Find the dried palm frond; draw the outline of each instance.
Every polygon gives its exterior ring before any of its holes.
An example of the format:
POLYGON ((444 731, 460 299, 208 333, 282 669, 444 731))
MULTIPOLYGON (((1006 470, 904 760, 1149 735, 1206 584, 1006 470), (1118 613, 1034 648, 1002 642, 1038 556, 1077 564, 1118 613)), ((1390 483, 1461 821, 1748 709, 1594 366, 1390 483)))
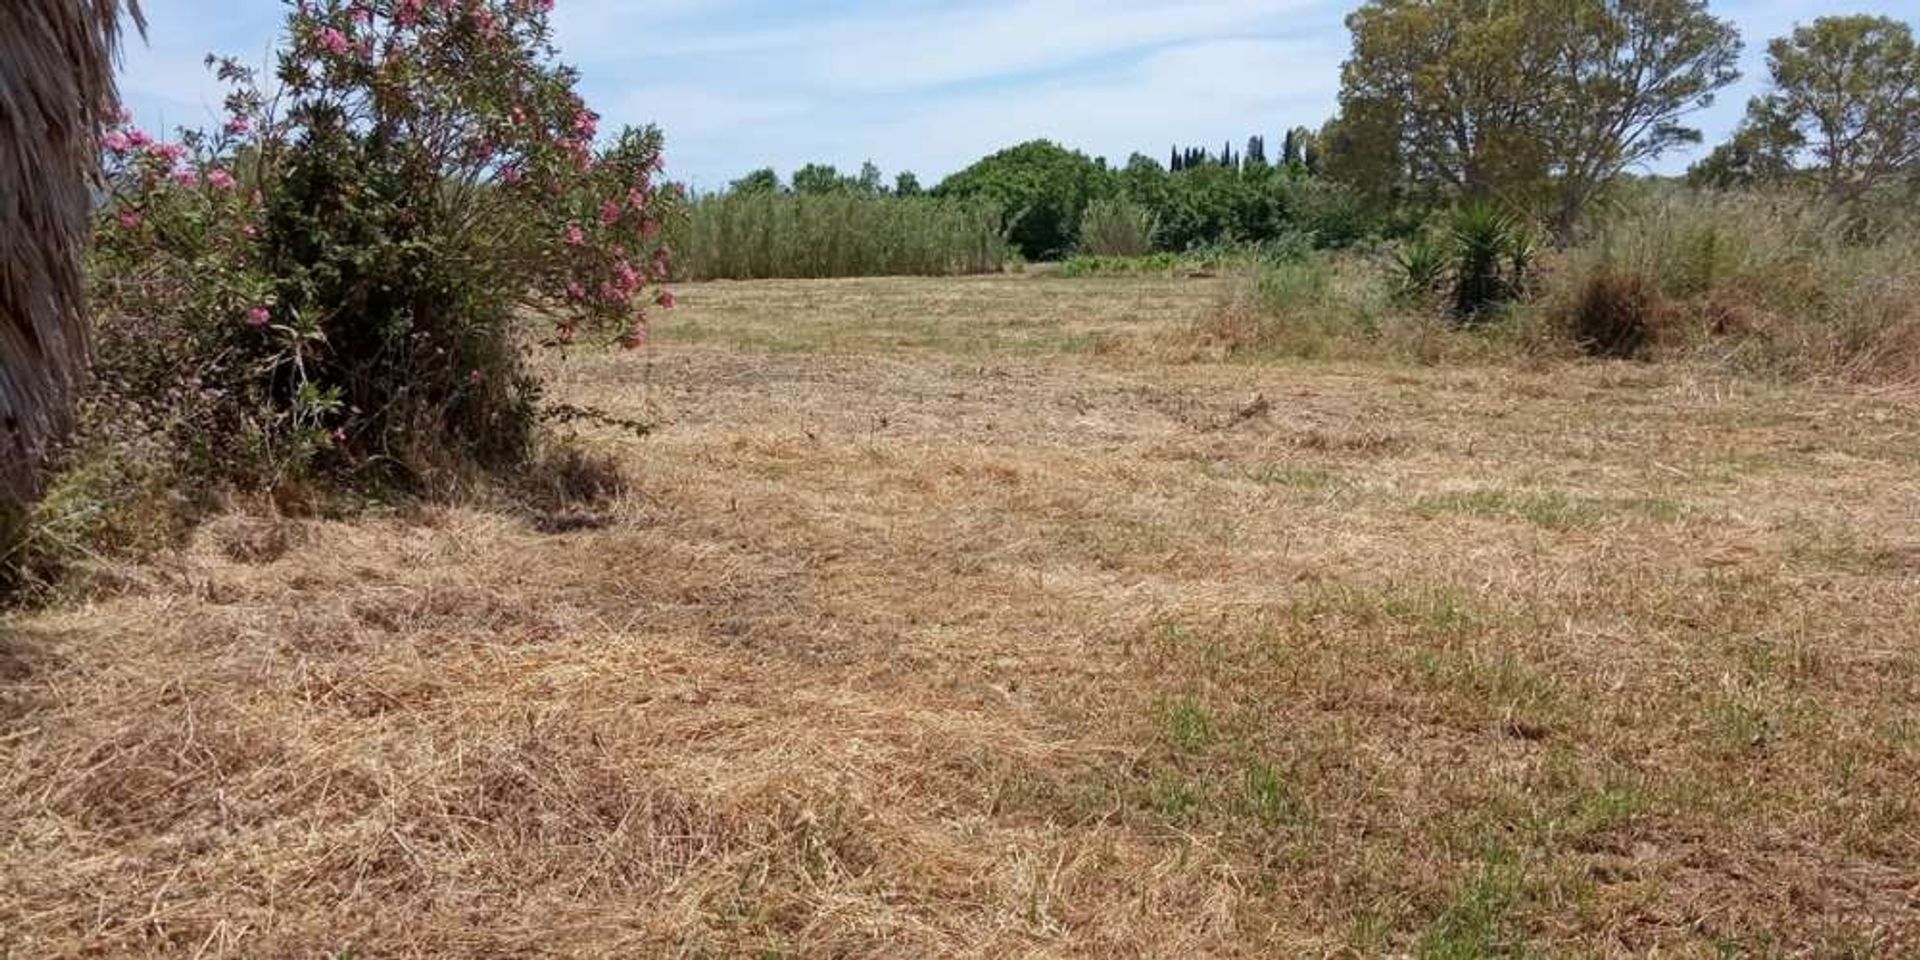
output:
POLYGON ((86 325, 82 268, 87 245, 97 163, 96 134, 118 106, 114 72, 123 13, 145 32, 136 0, 8 0, 0 5, 0 525, 36 492, 38 470, 48 443, 68 426, 74 384, 86 360, 86 325))

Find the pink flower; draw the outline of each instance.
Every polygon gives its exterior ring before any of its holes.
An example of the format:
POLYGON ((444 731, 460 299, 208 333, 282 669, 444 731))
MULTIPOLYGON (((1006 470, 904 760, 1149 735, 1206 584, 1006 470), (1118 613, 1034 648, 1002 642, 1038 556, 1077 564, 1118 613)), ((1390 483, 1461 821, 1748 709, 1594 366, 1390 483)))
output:
POLYGON ((643 322, 638 324, 621 340, 620 345, 625 349, 631 350, 643 347, 648 343, 648 326, 643 322))
POLYGON ((420 21, 424 5, 424 0, 401 0, 396 6, 393 18, 396 25, 403 28, 410 28, 417 25, 420 21))
POLYGON ((598 117, 590 111, 582 109, 576 114, 572 128, 582 141, 590 141, 597 135, 597 129, 598 117))
POLYGON ((121 227, 128 229, 138 228, 143 221, 142 215, 135 211, 121 211, 118 216, 118 221, 121 227))
POLYGON ((116 154, 124 154, 131 146, 130 141, 126 134, 119 131, 112 131, 102 137, 102 146, 116 154))
POLYGON ((607 201, 603 206, 600 217, 603 224, 611 225, 617 222, 621 215, 621 210, 618 204, 613 201, 607 201))
POLYGON ((271 318, 270 312, 265 306, 256 306, 246 311, 246 322, 251 326, 258 328, 264 327, 269 323, 271 318))
POLYGON ((629 297, 643 285, 643 279, 637 270, 628 262, 623 259, 616 266, 616 276, 613 286, 624 297, 629 297))
POLYGON ((172 176, 172 180, 177 184, 189 187, 197 185, 199 181, 199 176, 192 168, 177 170, 172 176))
POLYGON ((584 288, 579 282, 573 282, 568 285, 567 292, 568 298, 573 301, 580 301, 585 299, 586 295, 584 288))
POLYGON ((228 120, 225 126, 226 134, 237 136, 247 133, 251 127, 250 119, 244 116, 236 115, 228 120))
POLYGON ((230 189, 235 186, 236 181, 230 173, 222 168, 214 168, 208 172, 206 179, 209 184, 218 189, 230 189))
POLYGON ((325 51, 336 56, 341 56, 346 54, 352 49, 352 45, 344 34, 332 27, 327 27, 319 33, 319 44, 325 51))
POLYGON ((585 241, 584 233, 580 226, 576 223, 569 223, 566 230, 565 237, 566 243, 570 246, 578 247, 583 245, 585 241))
POLYGON ((659 305, 664 309, 674 309, 677 305, 677 299, 671 291, 667 290, 662 290, 658 300, 659 305))
POLYGON ((186 154, 186 149, 182 144, 168 143, 158 143, 151 146, 148 150, 149 154, 170 164, 178 163, 186 154))
POLYGON ((369 25, 372 21, 372 14, 370 10, 357 4, 350 9, 349 13, 352 20, 356 23, 362 25, 369 25))
POLYGON ((469 385, 477 388, 484 384, 486 379, 485 375, 482 370, 475 369, 470 372, 468 379, 469 385))
POLYGON ((151 136, 142 130, 134 129, 128 133, 127 140, 131 147, 136 148, 141 148, 153 143, 151 136))

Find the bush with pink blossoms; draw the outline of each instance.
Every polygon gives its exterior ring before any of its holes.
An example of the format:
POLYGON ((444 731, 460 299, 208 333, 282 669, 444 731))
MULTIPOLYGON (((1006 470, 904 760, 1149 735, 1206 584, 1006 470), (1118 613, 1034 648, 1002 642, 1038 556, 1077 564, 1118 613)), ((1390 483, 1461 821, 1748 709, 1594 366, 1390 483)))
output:
POLYGON ((650 314, 672 303, 662 286, 670 265, 661 224, 679 215, 679 192, 662 182, 661 137, 651 128, 600 139, 597 118, 575 91, 576 74, 556 61, 544 0, 301 0, 290 4, 270 98, 253 72, 233 61, 208 61, 231 86, 227 119, 210 132, 187 131, 168 143, 125 124, 101 136, 110 192, 102 208, 94 260, 98 376, 88 420, 163 441, 187 473, 260 489, 311 476, 409 482, 448 464, 509 466, 527 457, 541 411, 538 384, 527 370, 526 350, 557 343, 643 344, 650 314))

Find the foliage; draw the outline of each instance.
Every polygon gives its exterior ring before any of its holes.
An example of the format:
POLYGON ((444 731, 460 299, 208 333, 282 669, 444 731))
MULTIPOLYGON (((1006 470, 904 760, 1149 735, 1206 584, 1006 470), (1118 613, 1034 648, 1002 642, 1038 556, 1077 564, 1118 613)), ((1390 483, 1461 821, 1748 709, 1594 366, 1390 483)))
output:
POLYGON ((1131 256, 1076 255, 1062 264, 1057 275, 1067 278, 1114 276, 1123 277, 1163 275, 1203 277, 1232 273, 1255 275, 1268 268, 1305 259, 1311 251, 1304 235, 1295 235, 1261 244, 1218 243, 1194 248, 1180 253, 1162 252, 1131 256))
POLYGON ((1794 136, 1789 127, 1783 127, 1780 117, 1750 111, 1749 117, 1727 142, 1717 147, 1706 157, 1691 166, 1687 174, 1687 182, 1693 186, 1726 189, 1752 187, 1786 182, 1795 175, 1794 136))
POLYGON ((1431 299, 1447 283, 1452 271, 1451 255, 1446 245, 1430 235, 1419 235, 1402 242, 1391 253, 1394 268, 1394 287, 1396 298, 1404 303, 1417 304, 1431 299))
POLYGON ((784 187, 777 172, 770 167, 755 170, 732 182, 728 191, 738 194, 780 193, 784 187))
POLYGON ((1490 309, 1518 299, 1524 294, 1531 263, 1532 244, 1522 224, 1492 204, 1481 202, 1466 205, 1456 212, 1449 231, 1452 252, 1453 314, 1463 324, 1482 320, 1490 309))
POLYGON ((956 198, 985 198, 997 204, 1008 216, 1007 239, 1027 258, 1036 260, 1056 258, 1072 250, 1082 218, 1089 202, 1112 194, 1111 171, 1080 152, 1068 150, 1049 141, 1038 140, 1000 151, 947 178, 935 191, 940 196, 956 198))
POLYGON ((636 346, 646 339, 645 307, 672 300, 655 286, 670 268, 659 225, 673 213, 677 195, 654 182, 662 164, 658 132, 628 130, 602 153, 593 148, 597 119, 573 90, 575 75, 555 64, 545 4, 498 0, 454 6, 411 0, 328 1, 291 6, 272 98, 234 61, 219 62, 220 77, 232 85, 224 128, 166 144, 128 126, 102 137, 110 179, 93 264, 99 330, 97 428, 163 440, 186 476, 268 488, 316 474, 411 481, 450 464, 508 465, 526 457, 537 412, 538 385, 525 369, 520 321, 531 310, 552 318, 551 341, 589 336, 636 346))
POLYGON ((1135 257, 1143 255, 1152 250, 1158 223, 1156 215, 1145 206, 1122 199, 1100 199, 1088 204, 1079 229, 1079 251, 1083 254, 1098 256, 1135 257))
POLYGON ((1001 212, 991 201, 877 196, 846 192, 820 194, 751 192, 710 196, 693 203, 683 236, 675 241, 680 276, 693 280, 964 274, 999 271, 1007 255, 1001 212))
POLYGON ((1552 216, 1560 236, 1568 236, 1582 211, 1626 168, 1655 159, 1677 145, 1698 141, 1698 134, 1677 121, 1735 79, 1740 42, 1733 27, 1708 15, 1703 0, 1532 0, 1494 5, 1476 0, 1370 0, 1348 18, 1354 53, 1343 68, 1339 150, 1354 181, 1375 191, 1397 190, 1401 181, 1552 216))
POLYGON ((1920 162, 1920 60, 1910 26, 1889 17, 1860 16, 1823 17, 1770 44, 1768 58, 1773 89, 1750 104, 1747 119, 1730 143, 1708 161, 1697 180, 1718 184, 1783 175, 1785 169, 1799 166, 1802 154, 1810 154, 1814 175, 1831 198, 1855 201, 1881 184, 1902 176, 1913 177, 1920 162))

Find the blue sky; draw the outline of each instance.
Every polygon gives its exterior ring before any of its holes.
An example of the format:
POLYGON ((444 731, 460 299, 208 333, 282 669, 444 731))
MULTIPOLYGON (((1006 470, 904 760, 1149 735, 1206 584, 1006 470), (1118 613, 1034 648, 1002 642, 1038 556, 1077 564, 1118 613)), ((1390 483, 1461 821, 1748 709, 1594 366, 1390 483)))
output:
MULTIPOLYGON (((559 0, 555 16, 562 56, 582 69, 587 100, 614 125, 658 121, 668 136, 670 173, 701 188, 717 188, 749 169, 770 165, 785 173, 815 159, 852 170, 870 158, 888 172, 912 169, 928 184, 999 147, 1043 136, 1120 162, 1137 149, 1162 158, 1173 143, 1216 145, 1264 132, 1272 143, 1291 125, 1317 125, 1333 111, 1348 38, 1341 20, 1358 0, 950 0, 559 0)), ((210 51, 266 62, 284 9, 277 0, 143 0, 152 25, 148 44, 131 44, 122 85, 140 121, 151 126, 203 125, 218 112, 220 93, 200 64, 210 51)), ((1711 9, 1738 24, 1747 40, 1746 79, 1695 119, 1712 145, 1731 128, 1761 79, 1764 42, 1837 7, 1821 0, 1717 0, 1711 9)), ((1839 9, 1920 19, 1920 0, 1856 0, 1839 9)), ((1691 157, 1681 153, 1661 162, 1661 169, 1682 169, 1691 157)))

